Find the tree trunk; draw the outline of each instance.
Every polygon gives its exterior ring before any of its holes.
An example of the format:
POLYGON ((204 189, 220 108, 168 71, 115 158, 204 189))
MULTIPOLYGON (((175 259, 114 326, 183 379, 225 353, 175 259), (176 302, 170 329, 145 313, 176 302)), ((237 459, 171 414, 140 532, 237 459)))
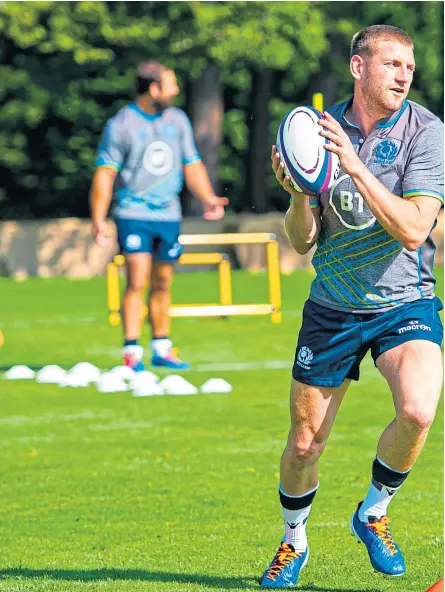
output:
MULTIPOLYGON (((218 152, 222 141, 223 99, 218 66, 212 65, 203 71, 199 79, 190 83, 189 92, 188 111, 192 122, 196 144, 203 162, 207 169, 215 194, 220 195, 220 184, 218 171, 219 159, 218 152)), ((203 211, 201 201, 189 194, 185 206, 185 215, 201 215, 203 211)))
POLYGON ((271 92, 272 72, 265 70, 261 71, 254 69, 252 73, 252 83, 250 101, 250 106, 248 114, 249 140, 249 149, 247 157, 245 195, 248 201, 248 212, 263 213, 268 211, 267 176, 270 154, 269 127, 269 99, 271 92))

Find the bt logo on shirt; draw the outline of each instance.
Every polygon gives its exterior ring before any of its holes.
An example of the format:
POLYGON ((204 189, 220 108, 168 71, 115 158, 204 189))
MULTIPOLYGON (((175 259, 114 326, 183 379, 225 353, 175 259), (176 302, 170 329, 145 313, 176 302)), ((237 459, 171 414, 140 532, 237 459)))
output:
POLYGON ((361 194, 357 191, 351 178, 345 174, 338 178, 335 182, 330 191, 329 203, 337 217, 346 228, 354 230, 363 230, 373 225, 376 220, 371 211, 368 207, 361 194))

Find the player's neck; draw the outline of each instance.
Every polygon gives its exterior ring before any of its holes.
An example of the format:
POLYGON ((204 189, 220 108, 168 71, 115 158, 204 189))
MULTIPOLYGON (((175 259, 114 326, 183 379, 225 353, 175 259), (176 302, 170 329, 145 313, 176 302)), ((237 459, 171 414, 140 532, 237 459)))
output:
POLYGON ((369 105, 365 97, 359 97, 354 93, 354 98, 345 115, 348 121, 354 125, 358 126, 366 137, 376 128, 381 119, 388 117, 389 113, 382 113, 375 110, 372 105, 369 105))
POLYGON ((149 97, 142 95, 136 97, 135 102, 138 107, 143 111, 148 114, 153 115, 157 113, 159 113, 158 112, 152 101, 149 97))

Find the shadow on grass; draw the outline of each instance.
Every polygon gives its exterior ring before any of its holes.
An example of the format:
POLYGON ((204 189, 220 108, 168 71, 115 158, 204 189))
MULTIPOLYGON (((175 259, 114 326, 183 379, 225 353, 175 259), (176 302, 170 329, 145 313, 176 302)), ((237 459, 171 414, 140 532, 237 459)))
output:
MULTIPOLYGON (((117 581, 143 581, 160 583, 187 584, 197 584, 204 587, 224 589, 252 589, 260 590, 257 578, 240 576, 236 577, 223 577, 208 575, 165 572, 153 572, 141 570, 101 569, 94 570, 34 569, 20 567, 18 568, 0 569, 0 580, 15 577, 34 579, 42 579, 89 582, 94 581, 117 581)), ((358 588, 341 588, 321 587, 309 583, 306 587, 298 588, 299 592, 384 592, 380 589, 358 588)))

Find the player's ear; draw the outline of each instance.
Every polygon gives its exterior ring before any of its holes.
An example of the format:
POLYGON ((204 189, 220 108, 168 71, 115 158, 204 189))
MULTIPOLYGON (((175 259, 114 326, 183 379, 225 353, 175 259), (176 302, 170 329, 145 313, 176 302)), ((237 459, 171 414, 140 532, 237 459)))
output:
POLYGON ((158 99, 161 93, 160 83, 156 82, 152 82, 149 86, 148 90, 153 99, 158 99))
POLYGON ((359 80, 362 78, 363 74, 364 61, 362 57, 356 54, 351 57, 350 64, 350 72, 354 79, 359 80))

